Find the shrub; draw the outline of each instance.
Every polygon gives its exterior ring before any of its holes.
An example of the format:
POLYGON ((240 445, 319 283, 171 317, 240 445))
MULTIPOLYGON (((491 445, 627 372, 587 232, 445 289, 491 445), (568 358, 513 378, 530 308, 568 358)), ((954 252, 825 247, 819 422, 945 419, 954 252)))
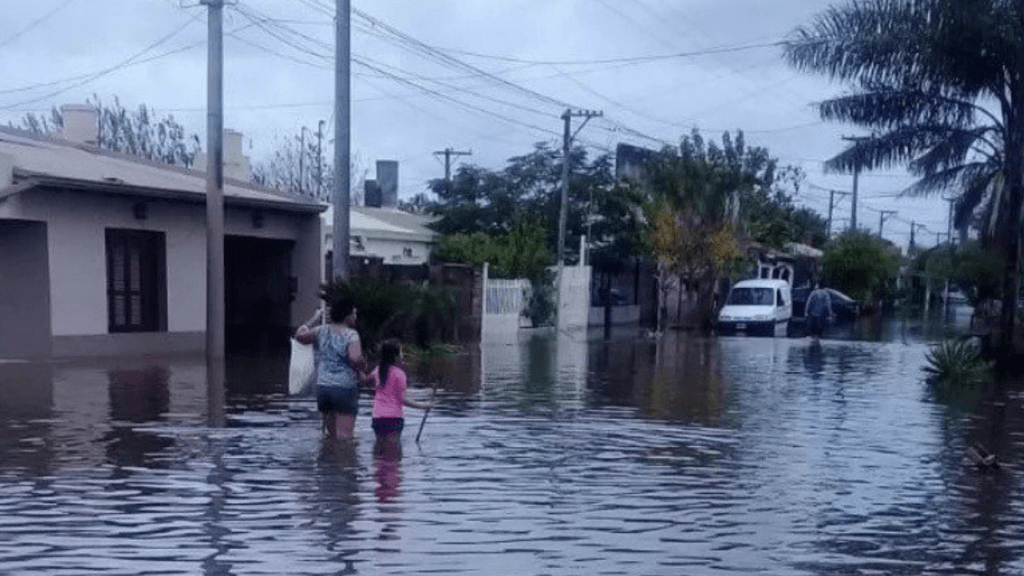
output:
POLYGON ((547 326, 554 323, 555 307, 555 291, 554 280, 556 275, 547 269, 539 279, 532 280, 529 298, 524 314, 529 318, 533 327, 547 326))
POLYGON ((927 365, 923 369, 927 376, 928 381, 933 385, 941 387, 971 387, 988 381, 991 374, 992 363, 982 357, 978 346, 970 340, 947 340, 931 348, 926 357, 927 365))
POLYGON ((329 282, 322 287, 321 296, 328 302, 341 297, 349 297, 357 308, 357 330, 360 334, 364 350, 371 354, 382 340, 391 337, 400 338, 403 342, 425 348, 453 337, 457 308, 453 295, 446 290, 424 285, 393 285, 371 280, 354 280, 345 282, 329 282))

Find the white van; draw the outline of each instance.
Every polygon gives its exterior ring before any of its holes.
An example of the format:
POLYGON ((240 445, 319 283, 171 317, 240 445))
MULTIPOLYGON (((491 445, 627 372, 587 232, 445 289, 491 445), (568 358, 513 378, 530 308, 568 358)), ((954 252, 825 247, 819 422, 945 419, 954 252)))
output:
POLYGON ((792 316, 792 302, 790 286, 787 280, 771 279, 752 279, 738 282, 733 286, 725 303, 719 314, 715 330, 720 334, 743 334, 773 336, 785 336, 788 324, 792 316))

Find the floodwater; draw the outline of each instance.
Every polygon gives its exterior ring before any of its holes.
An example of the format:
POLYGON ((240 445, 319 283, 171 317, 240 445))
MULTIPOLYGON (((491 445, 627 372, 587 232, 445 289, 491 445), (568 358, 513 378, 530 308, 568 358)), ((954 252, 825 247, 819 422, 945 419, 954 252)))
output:
POLYGON ((1020 385, 944 398, 931 393, 920 376, 928 341, 942 332, 926 322, 890 321, 856 327, 840 340, 701 338, 674 333, 655 340, 617 331, 612 338, 544 335, 485 345, 480 351, 413 369, 416 397, 429 397, 428 383, 440 381, 439 403, 414 443, 422 412, 410 409, 402 446, 375 446, 365 397, 355 444, 322 441, 313 403, 283 396, 286 363, 279 358, 231 358, 224 392, 209 389, 203 359, 190 357, 50 364, 0 363, 0 574, 414 574, 1019 574, 1024 572, 1024 507, 1019 459, 1024 443, 1020 385), (964 462, 964 448, 980 441, 1007 463, 998 473, 983 473, 964 462))

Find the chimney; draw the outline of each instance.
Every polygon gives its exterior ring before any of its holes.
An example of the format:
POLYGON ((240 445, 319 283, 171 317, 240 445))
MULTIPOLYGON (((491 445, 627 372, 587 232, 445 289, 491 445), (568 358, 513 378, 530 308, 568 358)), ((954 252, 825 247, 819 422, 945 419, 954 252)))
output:
POLYGON ((250 177, 247 157, 243 155, 243 133, 234 130, 226 129, 224 133, 224 177, 242 181, 249 181, 250 177))
MULTIPOLYGON (((243 133, 225 128, 223 142, 223 163, 225 179, 232 179, 247 182, 251 179, 249 160, 243 153, 243 133)), ((196 155, 193 165, 193 169, 200 172, 206 172, 208 160, 207 153, 201 153, 196 155)))
POLYGON ((386 208, 397 209, 398 205, 398 161, 378 160, 376 164, 377 180, 381 193, 381 207, 386 208))
POLYGON ((61 107, 63 126, 62 138, 73 143, 96 146, 98 137, 98 126, 99 114, 96 108, 90 105, 70 104, 61 107))
POLYGON ((382 204, 382 198, 381 189, 376 180, 364 180, 364 200, 365 206, 380 208, 382 204))

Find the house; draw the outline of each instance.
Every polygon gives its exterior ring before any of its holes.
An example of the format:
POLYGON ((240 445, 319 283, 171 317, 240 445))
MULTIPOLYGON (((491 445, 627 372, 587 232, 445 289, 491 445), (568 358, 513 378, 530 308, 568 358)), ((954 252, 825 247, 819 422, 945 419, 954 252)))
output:
MULTIPOLYGON (((40 137, 9 128, 0 131, 0 358, 92 356, 189 352, 204 350, 206 318, 206 241, 205 172, 145 161, 96 149, 97 111, 85 106, 65 106, 62 137, 40 137)), ((284 335, 315 309, 321 276, 319 252, 322 205, 247 183, 240 134, 228 132, 225 144, 225 231, 226 343, 229 350, 257 341, 288 343, 284 335)))
MULTIPOLYGON (((365 181, 365 206, 350 206, 350 256, 354 258, 374 259, 391 266, 420 266, 429 263, 430 255, 438 235, 427 226, 435 219, 430 216, 405 212, 398 210, 398 163, 393 161, 377 161, 377 179, 365 181)), ((322 253, 325 263, 333 244, 333 208, 329 208, 323 215, 323 231, 322 253)))

